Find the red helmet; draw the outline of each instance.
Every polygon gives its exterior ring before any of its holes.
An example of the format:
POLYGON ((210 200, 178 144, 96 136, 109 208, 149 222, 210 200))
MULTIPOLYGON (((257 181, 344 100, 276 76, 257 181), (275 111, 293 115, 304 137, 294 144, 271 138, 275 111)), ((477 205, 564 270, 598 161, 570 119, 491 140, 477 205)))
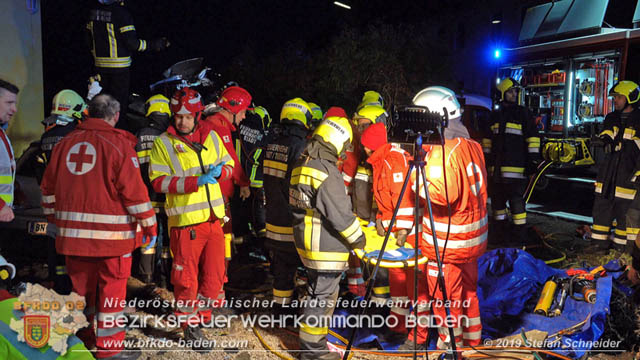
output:
POLYGON ((248 110, 251 103, 252 98, 248 91, 243 88, 236 86, 230 86, 223 91, 220 97, 217 102, 219 106, 227 110, 233 114, 236 114, 244 110, 248 110))
POLYGON ((179 114, 192 114, 194 117, 205 109, 202 103, 200 94, 196 91, 192 89, 188 88, 184 88, 176 91, 171 99, 170 104, 170 110, 174 115, 179 114))

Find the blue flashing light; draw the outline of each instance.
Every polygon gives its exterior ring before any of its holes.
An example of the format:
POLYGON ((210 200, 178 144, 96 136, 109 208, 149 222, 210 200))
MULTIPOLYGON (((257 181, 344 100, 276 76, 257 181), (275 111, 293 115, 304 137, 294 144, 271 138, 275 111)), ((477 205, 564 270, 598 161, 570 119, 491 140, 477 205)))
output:
POLYGON ((501 53, 500 49, 495 49, 494 52, 494 58, 498 59, 499 58, 501 57, 501 53))

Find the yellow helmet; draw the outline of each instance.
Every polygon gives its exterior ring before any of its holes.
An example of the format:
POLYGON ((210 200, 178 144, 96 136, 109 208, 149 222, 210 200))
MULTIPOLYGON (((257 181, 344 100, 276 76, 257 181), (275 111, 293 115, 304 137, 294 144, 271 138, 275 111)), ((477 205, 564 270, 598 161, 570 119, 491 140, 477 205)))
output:
POLYGON ((157 112, 162 114, 166 114, 167 116, 171 117, 171 113, 169 105, 170 102, 169 99, 162 95, 158 94, 150 97, 145 103, 146 109, 147 107, 146 117, 150 116, 152 113, 157 112))
POLYGON ((609 96, 620 95, 625 96, 629 105, 637 102, 640 97, 640 90, 635 82, 626 80, 617 82, 613 85, 609 92, 609 96))
POLYGON ((358 107, 357 106, 356 112, 363 108, 363 107, 368 106, 374 105, 375 106, 384 107, 384 101, 380 93, 371 90, 365 92, 361 101, 361 102, 358 107))
POLYGON ((288 100, 283 106, 280 117, 281 123, 287 122, 294 123, 298 123, 302 125, 307 129, 312 119, 312 112, 311 108, 307 102, 300 98, 293 98, 295 99, 288 100))
POLYGON ((308 103, 312 111, 312 119, 310 124, 310 128, 313 129, 322 121, 323 115, 323 114, 322 110, 319 105, 318 105, 314 103, 310 102, 308 103))
POLYGON ((52 109, 51 114, 58 115, 67 118, 70 122, 74 119, 82 119, 82 113, 87 106, 83 98, 73 90, 65 89, 57 93, 52 100, 52 109))
POLYGON ((313 133, 314 136, 318 135, 327 143, 331 144, 336 150, 336 154, 340 155, 346 147, 346 143, 351 143, 353 139, 353 134, 352 129, 347 118, 340 116, 331 116, 324 119, 318 126, 313 133))
POLYGON ((252 112, 258 115, 262 120, 263 128, 268 128, 270 125, 272 120, 269 113, 268 112, 263 106, 255 106, 253 110, 249 110, 252 112))
POLYGON ((383 123, 386 127, 386 123, 388 118, 388 114, 385 109, 379 106, 375 105, 367 105, 357 111, 353 118, 355 123, 357 123, 358 119, 366 119, 370 120, 372 124, 379 123, 383 123))
POLYGON ((519 88, 520 88, 520 84, 517 81, 510 77, 508 77, 499 82, 501 83, 499 83, 496 87, 497 90, 500 94, 500 100, 504 100, 504 94, 510 89, 514 87, 519 88))

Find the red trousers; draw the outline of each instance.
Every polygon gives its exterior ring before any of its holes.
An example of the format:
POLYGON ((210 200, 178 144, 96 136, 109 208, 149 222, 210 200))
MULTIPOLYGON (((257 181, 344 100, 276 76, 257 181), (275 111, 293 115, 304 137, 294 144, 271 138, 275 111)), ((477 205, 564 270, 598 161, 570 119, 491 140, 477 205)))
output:
POLYGON ((176 314, 185 318, 199 317, 201 321, 209 322, 212 307, 220 307, 225 297, 223 286, 227 279, 225 269, 225 250, 224 235, 218 220, 206 222, 191 226, 172 228, 170 234, 170 246, 174 256, 171 276, 177 308, 176 314))
POLYGON ((429 295, 426 274, 426 264, 418 267, 418 294, 417 299, 414 293, 414 268, 410 267, 402 269, 389 269, 390 287, 391 296, 394 301, 394 305, 391 309, 392 314, 398 317, 399 321, 398 326, 391 328, 392 331, 409 333, 408 340, 414 340, 413 329, 406 326, 407 317, 410 313, 411 305, 416 308, 413 312, 414 320, 412 323, 417 323, 417 342, 421 344, 427 342, 428 330, 426 319, 429 314, 429 295), (412 301, 410 306, 397 306, 396 298, 402 299, 401 303, 406 299, 412 301), (417 319, 414 318, 417 313, 417 319))
POLYGON ((85 314, 90 325, 87 331, 83 331, 82 338, 88 348, 95 342, 97 350, 96 358, 103 358, 113 356, 124 350, 122 342, 125 338, 125 327, 116 327, 116 323, 123 323, 123 309, 121 302, 126 301, 126 290, 127 280, 131 272, 131 253, 118 257, 92 257, 66 256, 66 266, 73 285, 73 291, 85 297, 86 303, 85 314), (93 330, 93 322, 97 310, 97 333, 93 330))
MULTIPOLYGON (((480 345, 482 326, 480 320, 479 302, 476 294, 477 284, 477 259, 464 264, 443 264, 443 274, 447 296, 451 303, 450 312, 452 317, 456 319, 453 327, 456 346, 480 345)), ((446 320, 445 308, 442 303, 438 304, 437 300, 443 300, 443 295, 439 286, 434 296, 433 312, 439 319, 446 320)), ((438 329, 439 336, 438 349, 447 349, 450 345, 449 330, 444 322, 438 329)), ((434 289, 437 285, 438 269, 436 263, 428 262, 427 275, 429 289, 434 289)))

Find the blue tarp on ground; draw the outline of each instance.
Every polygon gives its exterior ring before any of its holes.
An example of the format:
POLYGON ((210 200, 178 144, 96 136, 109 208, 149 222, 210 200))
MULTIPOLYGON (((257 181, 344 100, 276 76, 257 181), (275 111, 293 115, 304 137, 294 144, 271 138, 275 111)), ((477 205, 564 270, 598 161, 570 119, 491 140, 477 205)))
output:
MULTIPOLYGON (((579 333, 562 338, 560 347, 556 349, 561 354, 573 357, 580 357, 591 348, 588 343, 598 340, 604 331, 612 289, 612 276, 610 275, 598 279, 596 303, 592 304, 568 298, 561 316, 553 318, 533 314, 533 310, 538 299, 543 284, 552 275, 566 277, 565 270, 554 269, 526 252, 515 249, 498 249, 487 253, 479 259, 478 290, 483 328, 483 338, 499 338, 519 332, 522 327, 525 331, 536 329, 551 334, 579 323, 590 317, 579 333)), ((618 264, 610 263, 606 268, 617 268, 618 264)))
MULTIPOLYGON (((597 280, 597 294, 596 303, 592 304, 568 298, 561 316, 553 318, 533 314, 533 310, 540 294, 541 289, 546 280, 553 275, 566 278, 565 270, 554 269, 526 252, 516 249, 498 249, 486 253, 478 260, 478 291, 483 329, 482 335, 483 339, 493 339, 519 333, 522 328, 526 331, 537 329, 551 334, 578 324, 590 317, 579 333, 561 338, 560 346, 554 349, 564 355, 576 358, 582 356, 591 348, 590 342, 598 340, 604 332, 612 288, 612 276, 608 275, 597 280)), ((388 344, 383 342, 378 329, 359 329, 354 343, 355 347, 377 341, 386 350, 394 350, 400 344, 388 344)), ((339 328, 331 329, 347 339, 351 329, 339 328)), ((356 309, 337 309, 335 314, 346 315, 356 309)), ((611 262, 606 268, 618 268, 617 263, 611 262)), ((343 343, 332 336, 328 337, 331 342, 343 343)))

